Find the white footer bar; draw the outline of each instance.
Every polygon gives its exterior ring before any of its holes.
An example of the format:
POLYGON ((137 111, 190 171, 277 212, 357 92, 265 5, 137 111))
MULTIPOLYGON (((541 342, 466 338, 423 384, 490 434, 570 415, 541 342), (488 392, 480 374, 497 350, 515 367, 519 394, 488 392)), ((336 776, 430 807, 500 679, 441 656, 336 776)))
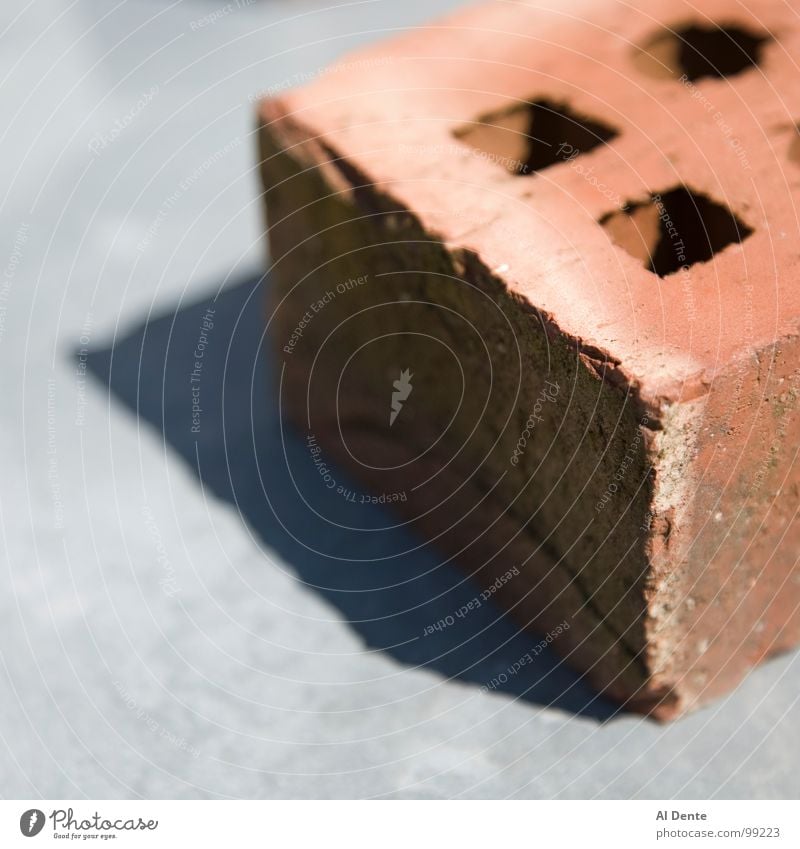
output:
POLYGON ((702 847, 707 846, 800 847, 800 805, 796 802, 758 801, 669 802, 665 801, 456 801, 448 803, 429 801, 45 801, 0 802, 0 847, 80 844, 149 847, 273 847, 277 848, 343 846, 353 849, 423 849, 456 845, 458 849, 518 847, 621 847, 702 847))

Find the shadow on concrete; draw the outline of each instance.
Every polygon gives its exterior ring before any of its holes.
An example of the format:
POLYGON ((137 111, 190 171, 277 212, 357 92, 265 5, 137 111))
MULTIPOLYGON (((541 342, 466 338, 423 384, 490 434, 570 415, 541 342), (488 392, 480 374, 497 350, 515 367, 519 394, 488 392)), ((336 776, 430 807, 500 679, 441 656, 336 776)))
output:
MULTIPOLYGON (((218 294, 147 321, 106 349, 89 352, 88 371, 107 385, 114 396, 155 428, 194 471, 206 492, 235 505, 242 517, 267 546, 278 552, 304 584, 337 608, 370 648, 386 651, 398 661, 481 687, 505 672, 537 643, 535 637, 521 632, 489 601, 451 625, 424 636, 427 627, 450 616, 482 591, 453 566, 441 564, 437 553, 406 529, 394 526, 395 518, 378 505, 353 504, 323 487, 303 438, 279 419, 277 385, 265 337, 263 299, 265 279, 251 278, 223 288, 218 294), (199 371, 195 353, 207 336, 199 371), (214 327, 202 332, 209 317, 214 327)), ((562 710, 604 722, 620 710, 597 694, 548 649, 493 691, 515 696, 534 705, 562 710)), ((347 477, 336 469, 336 479, 343 482, 347 477)))

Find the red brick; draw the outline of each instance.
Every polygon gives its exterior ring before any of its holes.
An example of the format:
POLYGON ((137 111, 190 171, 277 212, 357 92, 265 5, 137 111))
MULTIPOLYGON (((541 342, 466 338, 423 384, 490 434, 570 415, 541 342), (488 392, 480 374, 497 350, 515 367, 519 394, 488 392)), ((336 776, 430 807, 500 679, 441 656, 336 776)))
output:
POLYGON ((545 633, 566 617, 573 625, 553 645, 603 691, 635 708, 666 719, 728 690, 757 662, 800 639, 798 548, 798 331, 800 304, 797 200, 800 177, 796 122, 800 117, 799 31, 794 11, 780 3, 753 2, 749 8, 704 0, 700 4, 591 2, 548 11, 518 3, 489 3, 353 55, 313 84, 260 104, 262 163, 276 283, 270 293, 270 330, 280 356, 286 410, 372 490, 408 493, 395 508, 484 583, 518 565, 521 573, 496 595, 523 626, 545 633), (547 379, 560 385, 512 464, 513 451, 547 379), (413 391, 390 427, 391 384, 405 367, 413 371, 413 391), (312 303, 331 290, 335 295, 288 341, 312 303), (338 293, 335 284, 366 275, 367 281, 338 293), (552 145, 526 143, 526 129, 552 145), (683 32, 686 46, 670 37, 669 27, 683 32), (708 21, 728 28, 720 38, 708 21))

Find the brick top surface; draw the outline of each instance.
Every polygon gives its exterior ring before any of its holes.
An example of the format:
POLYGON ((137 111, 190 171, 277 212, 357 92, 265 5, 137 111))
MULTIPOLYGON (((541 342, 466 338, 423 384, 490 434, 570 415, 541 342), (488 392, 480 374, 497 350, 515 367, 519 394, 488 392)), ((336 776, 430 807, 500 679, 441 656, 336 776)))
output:
POLYGON ((417 214, 426 228, 450 245, 471 248, 515 290, 580 343, 619 364, 619 372, 650 398, 691 398, 703 393, 715 374, 763 346, 796 334, 800 318, 799 164, 791 157, 800 107, 800 16, 787 3, 751 1, 749 11, 728 2, 649 2, 638 8, 605 0, 545 5, 503 2, 483 4, 347 57, 310 85, 261 104, 261 119, 280 122, 300 142, 307 135, 338 152, 375 184, 417 214), (686 270, 659 277, 613 241, 600 222, 620 209, 618 200, 634 205, 682 186, 729 209, 752 233, 686 270), (616 131, 616 137, 575 158, 523 176, 516 175, 458 139, 458 132, 488 115, 539 99, 559 103, 616 131), (636 64, 637 48, 668 28, 707 23, 735 26, 766 38, 757 66, 724 78, 652 77, 636 64))

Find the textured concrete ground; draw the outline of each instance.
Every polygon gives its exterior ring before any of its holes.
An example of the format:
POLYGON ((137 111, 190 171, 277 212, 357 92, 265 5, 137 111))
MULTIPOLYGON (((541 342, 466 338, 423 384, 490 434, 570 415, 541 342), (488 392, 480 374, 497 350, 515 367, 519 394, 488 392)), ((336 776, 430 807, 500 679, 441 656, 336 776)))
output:
POLYGON ((797 797, 800 787, 793 756, 800 718, 795 654, 769 662, 724 700, 670 727, 619 714, 546 652, 498 691, 484 692, 480 686, 510 667, 535 644, 485 605, 451 627, 423 637, 427 627, 467 603, 477 591, 418 541, 396 528, 381 509, 330 498, 310 507, 298 495, 316 474, 302 442, 281 428, 259 314, 263 253, 251 101, 259 92, 304 78, 349 48, 457 5, 453 2, 202 2, 15 0, 0 9, 2 245, 0 249, 0 351, 2 358, 0 525, 0 656, 2 663, 0 794, 7 797, 365 797, 797 797), (190 382, 198 341, 206 344, 200 381, 190 382))

